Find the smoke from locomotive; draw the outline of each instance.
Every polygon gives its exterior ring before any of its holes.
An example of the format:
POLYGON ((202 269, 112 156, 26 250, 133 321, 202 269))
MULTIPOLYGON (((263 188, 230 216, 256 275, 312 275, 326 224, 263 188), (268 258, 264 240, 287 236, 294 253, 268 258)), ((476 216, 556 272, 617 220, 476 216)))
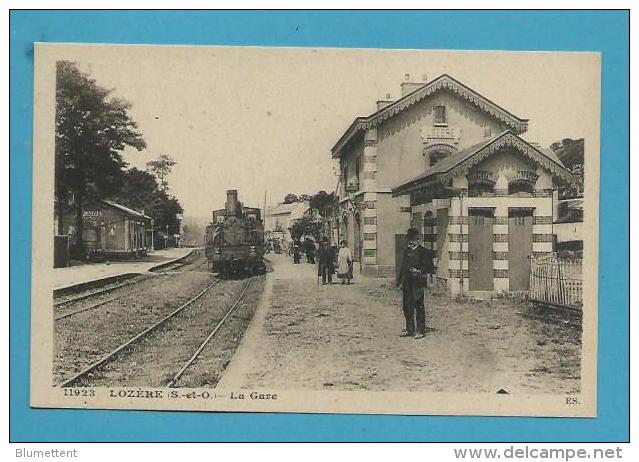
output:
POLYGON ((225 208, 213 211, 213 222, 206 228, 205 239, 205 253, 211 269, 223 277, 229 277, 239 275, 251 275, 265 272, 264 257, 264 229, 259 208, 244 207, 238 199, 238 190, 228 190, 225 208))

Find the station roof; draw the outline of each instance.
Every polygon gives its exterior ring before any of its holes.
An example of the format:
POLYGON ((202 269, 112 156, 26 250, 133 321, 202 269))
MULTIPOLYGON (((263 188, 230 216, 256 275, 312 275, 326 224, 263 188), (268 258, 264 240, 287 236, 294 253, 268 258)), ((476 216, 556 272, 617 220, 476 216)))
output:
POLYGON ((147 219, 151 220, 151 218, 143 213, 127 207, 112 201, 106 200, 102 200, 98 201, 106 205, 119 210, 131 216, 135 216, 135 217, 147 219))
POLYGON ((394 197, 410 193, 414 190, 436 183, 444 184, 451 179, 460 175, 496 151, 506 146, 510 146, 549 170, 552 174, 570 182, 574 180, 573 175, 562 163, 552 151, 534 146, 510 131, 505 131, 479 143, 456 152, 445 158, 421 174, 393 188, 392 193, 394 197))
POLYGON ((377 126, 387 119, 401 112, 435 92, 445 89, 451 91, 493 117, 506 124, 512 130, 517 133, 523 133, 527 130, 528 120, 518 117, 447 74, 443 74, 385 107, 366 117, 357 117, 332 148, 332 157, 336 158, 341 156, 341 152, 348 142, 364 130, 377 126))
POLYGON ((309 202, 294 202, 292 203, 284 204, 280 204, 266 208, 266 216, 281 215, 296 213, 303 213, 309 209, 309 202))
POLYGON ((568 209, 583 210, 584 204, 584 199, 582 198, 570 198, 572 199, 567 199, 559 200, 558 205, 561 206, 565 207, 568 209))

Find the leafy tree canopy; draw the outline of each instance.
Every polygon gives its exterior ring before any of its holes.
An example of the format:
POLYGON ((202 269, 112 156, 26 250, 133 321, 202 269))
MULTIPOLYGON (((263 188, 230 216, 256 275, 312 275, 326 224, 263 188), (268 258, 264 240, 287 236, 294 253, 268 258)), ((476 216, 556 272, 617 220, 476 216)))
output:
MULTIPOLYGON (((72 194, 77 212, 76 217, 76 247, 82 248, 82 218, 83 204, 89 199, 113 196, 123 184, 125 162, 120 153, 127 145, 141 151, 146 145, 136 123, 130 118, 128 111, 131 106, 126 100, 110 96, 112 91, 99 86, 93 78, 86 73, 79 70, 76 64, 68 61, 58 61, 56 69, 55 159, 55 192, 60 212, 62 206, 72 194)), ((62 213, 59 213, 60 221, 60 228, 62 228, 62 213)))
POLYGON ((322 228, 322 222, 311 218, 306 216, 299 219, 294 220, 289 229, 292 239, 299 239, 304 236, 309 235, 313 236, 315 239, 319 239, 322 228))
POLYGON ((584 192, 584 138, 576 140, 566 138, 551 144, 551 148, 566 167, 575 174, 576 182, 560 186, 559 193, 560 198, 567 198, 582 197, 584 192))
POLYGON ((294 203, 299 201, 299 199, 297 195, 292 193, 290 193, 285 196, 284 201, 283 203, 286 204, 294 203))
POLYGON ((334 192, 328 193, 322 190, 311 196, 309 203, 310 207, 318 210, 319 214, 324 218, 326 218, 330 216, 336 204, 336 198, 334 192))
POLYGON ((123 99, 110 97, 112 91, 99 86, 89 75, 79 70, 74 62, 61 61, 57 64, 56 87, 56 131, 55 142, 56 164, 56 187, 62 193, 70 191, 77 195, 101 197, 115 191, 121 184, 123 174, 122 170, 126 165, 121 156, 121 152, 127 145, 142 151, 146 146, 138 127, 128 114, 131 105, 123 99))
POLYGON ((169 234, 179 233, 180 225, 177 215, 182 213, 183 210, 178 200, 171 196, 161 189, 154 175, 148 172, 135 168, 125 171, 125 177, 124 186, 118 193, 116 197, 116 201, 131 208, 138 210, 144 210, 145 214, 153 218, 155 229, 165 232, 168 224, 169 230, 169 234))
POLYGON ((177 163, 173 158, 167 155, 163 154, 155 160, 151 161, 147 163, 147 167, 151 173, 152 173, 158 178, 160 186, 163 191, 168 191, 168 176, 172 169, 177 163))

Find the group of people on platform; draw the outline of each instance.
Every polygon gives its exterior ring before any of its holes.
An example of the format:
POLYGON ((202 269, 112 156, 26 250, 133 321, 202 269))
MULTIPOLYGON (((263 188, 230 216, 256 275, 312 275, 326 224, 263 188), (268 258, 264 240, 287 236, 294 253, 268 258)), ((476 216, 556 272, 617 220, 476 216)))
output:
POLYGON ((323 236, 318 246, 313 239, 307 237, 303 242, 299 239, 293 239, 293 260, 295 264, 299 264, 301 260, 301 253, 303 249, 308 264, 318 264, 318 278, 321 278, 323 285, 332 284, 333 275, 337 269, 337 278, 341 279, 341 283, 350 285, 353 278, 353 257, 346 240, 341 240, 338 252, 330 243, 328 237, 323 236))

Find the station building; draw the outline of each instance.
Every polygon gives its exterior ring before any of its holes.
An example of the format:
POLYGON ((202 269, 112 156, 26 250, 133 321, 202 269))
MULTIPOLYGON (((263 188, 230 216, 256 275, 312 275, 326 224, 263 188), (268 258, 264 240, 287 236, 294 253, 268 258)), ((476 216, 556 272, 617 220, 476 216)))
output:
POLYGON ((309 213, 311 209, 308 201, 297 202, 285 204, 280 204, 266 208, 265 213, 265 219, 264 224, 265 232, 270 235, 280 235, 285 237, 286 242, 292 241, 289 229, 295 220, 300 219, 309 213))
POLYGON ((339 206, 336 225, 340 239, 346 238, 365 275, 393 277, 404 245, 406 229, 411 225, 420 230, 426 247, 432 249, 437 267, 437 282, 451 294, 527 290, 529 258, 534 252, 551 252, 553 244, 553 222, 556 217, 557 184, 562 181, 572 181, 572 175, 552 152, 530 143, 519 136, 527 130, 528 120, 516 116, 445 73, 429 82, 413 82, 408 75, 402 85, 402 97, 394 102, 388 98, 377 103, 377 111, 370 116, 356 118, 332 149, 333 158, 339 159, 341 178, 337 189, 339 206))
MULTIPOLYGON (((153 249, 153 219, 140 212, 108 200, 97 200, 83 206, 83 240, 86 252, 101 251, 106 255, 112 257, 125 257, 145 254, 153 249)), ((76 210, 73 206, 64 213, 64 227, 63 234, 69 236, 69 242, 73 242, 77 231, 75 226, 76 210)))

